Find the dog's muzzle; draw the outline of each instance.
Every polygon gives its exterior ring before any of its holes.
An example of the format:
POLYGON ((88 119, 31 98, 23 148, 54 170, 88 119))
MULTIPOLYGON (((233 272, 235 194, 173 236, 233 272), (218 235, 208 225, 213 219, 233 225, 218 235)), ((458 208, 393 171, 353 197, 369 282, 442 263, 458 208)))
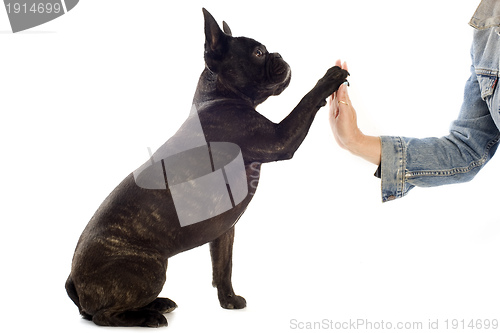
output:
POLYGON ((283 83, 289 78, 291 71, 289 66, 283 59, 279 53, 273 53, 269 55, 267 64, 267 74, 270 82, 276 84, 283 83))

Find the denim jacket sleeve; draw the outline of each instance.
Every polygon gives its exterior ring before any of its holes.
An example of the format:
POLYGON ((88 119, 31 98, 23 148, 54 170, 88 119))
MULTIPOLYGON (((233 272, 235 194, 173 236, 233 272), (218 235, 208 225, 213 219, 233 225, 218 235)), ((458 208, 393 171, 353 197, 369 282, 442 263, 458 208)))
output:
MULTIPOLYGON (((450 134, 441 138, 429 138, 421 139, 402 137, 393 137, 385 136, 381 137, 382 147, 382 156, 380 170, 380 175, 382 183, 382 202, 388 201, 403 197, 415 186, 428 187, 470 181, 493 156, 497 148, 500 137, 499 127, 500 123, 500 108, 499 104, 500 94, 497 88, 500 58, 500 19, 497 15, 497 22, 491 26, 491 18, 485 21, 490 27, 481 27, 475 26, 474 39, 471 51, 472 58, 471 75, 465 86, 464 99, 458 119, 453 122, 450 129, 450 134)), ((482 5, 496 6, 497 11, 500 11, 500 1, 483 1, 482 5)), ((486 11, 491 15, 492 11, 486 11)))

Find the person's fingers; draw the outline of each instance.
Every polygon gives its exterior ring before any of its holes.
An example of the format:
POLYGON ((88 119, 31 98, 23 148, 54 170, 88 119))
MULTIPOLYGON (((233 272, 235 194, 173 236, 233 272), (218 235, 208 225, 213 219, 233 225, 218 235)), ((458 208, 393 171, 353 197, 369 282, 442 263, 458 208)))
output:
MULTIPOLYGON (((330 96, 328 100, 330 108, 330 113, 331 115, 334 119, 338 117, 339 113, 338 92, 336 91, 330 96)), ((342 63, 341 59, 337 59, 339 60, 336 60, 335 66, 341 67, 342 69, 346 69, 347 65, 346 62, 342 63)))
POLYGON ((343 69, 347 71, 348 71, 348 67, 346 61, 344 61, 341 67, 343 69))
POLYGON ((339 88, 337 92, 337 100, 339 104, 339 107, 346 107, 350 105, 351 103, 350 99, 349 98, 347 90, 347 86, 344 84, 342 84, 339 88))

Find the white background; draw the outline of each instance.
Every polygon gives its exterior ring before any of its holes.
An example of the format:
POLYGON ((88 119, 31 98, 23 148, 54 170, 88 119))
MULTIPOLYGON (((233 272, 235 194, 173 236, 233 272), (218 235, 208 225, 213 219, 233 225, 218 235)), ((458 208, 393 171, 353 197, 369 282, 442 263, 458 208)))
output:
MULTIPOLYGON (((445 136, 462 103, 463 87, 469 75, 472 28, 467 24, 479 1, 434 0, 412 1, 217 1, 82 1, 69 13, 53 21, 22 33, 12 35, 5 10, 0 8, 1 215, 0 254, 2 271, 0 307, 4 324, 13 324, 9 331, 93 332, 143 330, 100 328, 80 318, 76 308, 65 294, 64 284, 79 235, 103 199, 128 174, 148 158, 147 147, 157 148, 174 133, 188 114, 199 75, 203 69, 203 19, 201 8, 206 7, 220 23, 226 19, 235 36, 246 35, 264 43, 270 51, 279 51, 292 68, 292 84, 281 96, 268 99, 258 110, 270 119, 278 123, 338 58, 349 61, 351 99, 358 112, 360 128, 369 135, 445 136)), ((291 320, 311 322, 327 319, 336 322, 364 319, 374 322, 424 322, 439 320, 440 331, 444 331, 444 320, 500 319, 500 219, 498 212, 499 162, 494 158, 471 183, 428 189, 415 189, 405 198, 382 205, 379 180, 372 176, 376 167, 340 149, 333 140, 325 108, 319 111, 310 133, 292 160, 263 165, 258 193, 236 228, 233 281, 236 292, 247 299, 248 307, 240 311, 221 310, 211 282, 210 256, 207 245, 171 258, 162 295, 174 299, 180 307, 168 316, 170 332, 216 331, 221 332, 292 332, 291 320)))

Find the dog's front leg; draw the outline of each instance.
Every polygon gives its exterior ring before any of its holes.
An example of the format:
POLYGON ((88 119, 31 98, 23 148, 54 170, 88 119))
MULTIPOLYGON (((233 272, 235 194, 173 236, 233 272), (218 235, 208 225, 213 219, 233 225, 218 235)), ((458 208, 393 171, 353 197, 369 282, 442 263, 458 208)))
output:
POLYGON ((252 134, 252 144, 244 147, 243 155, 249 161, 257 161, 263 163, 281 160, 291 159, 298 148, 305 138, 308 132, 318 110, 326 104, 326 99, 344 83, 350 73, 336 66, 329 69, 324 76, 320 79, 312 90, 303 97, 297 106, 293 109, 289 115, 278 124, 273 123, 269 121, 265 127, 261 121, 252 134))
POLYGON ((302 98, 298 105, 294 108, 290 114, 278 124, 275 133, 276 135, 274 145, 278 150, 275 158, 282 159, 287 159, 291 158, 306 136, 313 121, 317 111, 326 104, 326 98, 338 89, 346 80, 349 74, 346 70, 344 70, 336 65, 328 70, 324 76, 320 79, 312 90, 302 98))
POLYGON ((232 254, 234 238, 234 226, 224 234, 210 243, 210 248, 213 270, 213 286, 217 288, 219 301, 221 306, 226 309, 241 309, 246 307, 246 301, 243 297, 235 295, 232 286, 231 278, 232 272, 232 254))

